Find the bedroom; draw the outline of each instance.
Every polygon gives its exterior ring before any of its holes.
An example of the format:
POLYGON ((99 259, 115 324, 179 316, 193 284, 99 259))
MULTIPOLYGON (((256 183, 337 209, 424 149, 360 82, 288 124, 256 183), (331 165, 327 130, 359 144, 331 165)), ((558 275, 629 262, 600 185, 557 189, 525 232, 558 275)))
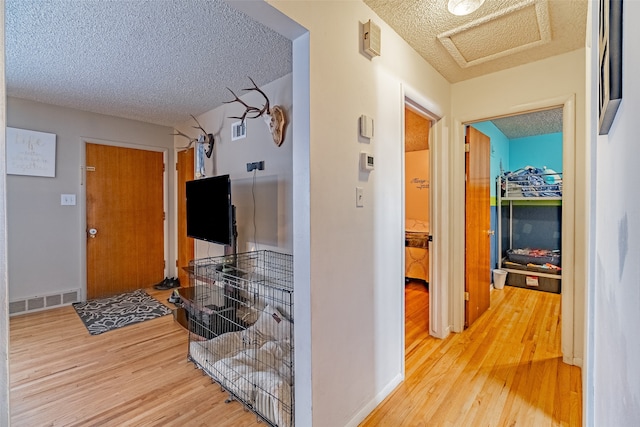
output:
POLYGON ((563 160, 562 109, 557 108, 476 123, 471 125, 491 138, 491 230, 495 231, 491 238, 491 257, 492 285, 499 281, 499 287, 505 279, 507 285, 561 293, 561 271, 560 252, 562 244, 562 182, 563 160), (538 258, 528 256, 524 254, 545 255, 538 258), (513 263, 514 259, 524 263, 513 263), (497 189, 503 187, 499 195, 497 189), (509 270, 505 278, 503 272, 509 270), (500 184, 497 177, 502 177, 500 184))

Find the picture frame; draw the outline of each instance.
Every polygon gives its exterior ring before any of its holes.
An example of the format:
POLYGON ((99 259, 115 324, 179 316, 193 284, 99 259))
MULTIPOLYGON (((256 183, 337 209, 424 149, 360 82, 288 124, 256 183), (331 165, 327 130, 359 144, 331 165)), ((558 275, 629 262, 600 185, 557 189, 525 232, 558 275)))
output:
POLYGON ((599 129, 599 135, 608 134, 622 99, 622 20, 623 0, 600 0, 599 5, 599 129))
POLYGON ((8 127, 6 129, 6 173, 9 175, 18 175, 48 177, 55 177, 56 155, 56 134, 35 131, 8 127))

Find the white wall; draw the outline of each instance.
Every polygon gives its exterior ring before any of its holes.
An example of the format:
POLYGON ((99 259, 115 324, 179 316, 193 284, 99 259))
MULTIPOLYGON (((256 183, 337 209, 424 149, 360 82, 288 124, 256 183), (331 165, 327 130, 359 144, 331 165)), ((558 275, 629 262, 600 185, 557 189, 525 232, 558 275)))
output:
MULTIPOLYGON (((273 142, 269 129, 262 117, 246 120, 247 138, 231 141, 231 124, 240 121, 229 116, 242 116, 244 109, 239 103, 227 104, 196 117, 198 121, 207 132, 215 134, 214 152, 210 158, 205 158, 205 176, 212 176, 229 174, 232 182, 232 202, 236 207, 238 235, 238 252, 252 250, 255 242, 258 249, 271 249, 286 253, 293 254, 293 230, 292 213, 293 209, 292 150, 293 141, 292 123, 295 112, 292 108, 292 75, 290 74, 260 87, 268 95, 271 105, 280 105, 286 111, 288 123, 282 144, 278 146, 273 142), (254 184, 254 172, 247 172, 246 162, 265 161, 265 170, 255 172, 255 187, 254 184), (254 229, 254 196, 255 198, 255 234, 254 229)), ((196 240, 196 258, 223 254, 223 246, 196 240)), ((256 92, 243 93, 239 88, 232 88, 241 99, 252 106, 261 107, 264 103, 264 98, 256 92)), ((191 127, 196 123, 192 119, 177 128, 184 133, 196 137, 199 132, 191 127)), ((175 147, 184 147, 187 142, 185 137, 175 137, 175 147)), ((246 87, 252 86, 248 78, 246 87)), ((234 98, 229 92, 229 101, 234 98)))
MULTIPOLYGON (((637 356, 640 352, 640 334, 636 331, 640 320, 640 215, 640 201, 637 196, 640 183, 638 172, 638 160, 640 156, 637 127, 640 110, 640 83, 636 77, 640 64, 640 55, 635 44, 640 38, 640 29, 635 23, 635 18, 640 18, 640 2, 624 1, 623 34, 623 95, 622 102, 608 136, 598 136, 596 144, 596 193, 597 197, 596 214, 595 277, 593 282, 592 303, 595 312, 592 318, 594 354, 589 355, 593 358, 594 377, 593 388, 594 415, 593 426, 608 425, 625 426, 640 425, 640 366, 637 362, 637 356)), ((595 78, 597 78, 598 61, 596 45, 592 68, 595 78)), ((592 108, 597 111, 597 97, 592 108)))
MULTIPOLYGON (((311 369, 311 390, 302 389, 306 384, 296 383, 296 418, 307 420, 318 426, 356 425, 401 379, 403 363, 403 231, 402 118, 403 104, 401 84, 407 84, 443 111, 450 111, 450 85, 387 26, 363 2, 344 2, 324 1, 300 2, 269 2, 309 31, 310 106, 309 187, 309 254, 294 248, 294 256, 309 256, 309 283, 296 280, 296 292, 310 297, 310 353, 301 363, 296 355, 296 379, 301 370, 311 369), (373 18, 382 27, 382 56, 371 59, 360 52, 361 23, 373 18), (370 143, 358 137, 358 119, 363 113, 375 120, 375 136, 370 143), (375 155, 375 170, 370 173, 359 172, 359 154, 363 150, 375 155), (356 208, 355 192, 357 185, 364 189, 364 208, 356 208)), ((297 209, 306 209, 303 194, 295 193, 294 219, 304 217, 295 213, 297 209)), ((297 156, 294 175, 307 165, 297 156)))
MULTIPOLYGON (((49 105, 15 98, 8 98, 7 111, 7 126, 56 134, 56 177, 51 178, 11 175, 7 175, 8 269, 10 301, 36 296, 50 295, 76 289, 84 289, 86 282, 83 248, 85 237, 85 221, 83 217, 81 173, 84 148, 83 138, 158 147, 166 147, 172 157, 173 138, 171 128, 49 105), (60 197, 62 193, 76 194, 77 206, 60 206, 60 197)), ((168 188, 172 188, 173 176, 168 173, 168 188)), ((176 264, 167 260, 168 267, 176 264)), ((167 193, 172 201, 173 192, 167 193)), ((173 164, 170 157, 167 164, 173 164)), ((169 222, 174 220, 168 215, 169 222)))
MULTIPOLYGON (((584 317, 585 285, 587 277, 587 245, 589 170, 586 166, 588 157, 585 141, 585 49, 580 49, 572 52, 455 84, 452 88, 453 121, 457 124, 452 131, 452 141, 462 141, 464 136, 461 124, 539 108, 551 100, 557 106, 569 99, 576 127, 570 126, 564 111, 564 136, 572 141, 563 145, 565 189, 563 196, 563 266, 573 265, 573 269, 566 269, 563 273, 563 326, 567 325, 567 315, 571 318, 570 326, 563 329, 562 351, 566 361, 580 366, 584 355, 584 317), (567 218, 576 219, 571 225, 567 218)), ((452 236, 454 248, 453 259, 462 259, 464 252, 464 216, 464 151, 461 143, 452 145, 451 188, 453 196, 451 210, 454 214, 452 236)), ((454 271, 451 283, 460 283, 464 280, 460 271, 454 271)), ((454 316, 461 312, 454 309, 454 316)))
MULTIPOLYGON (((9 328, 8 302, 7 249, 6 231, 7 227, 6 220, 6 193, 5 132, 0 135, 0 426, 8 426, 10 418, 9 401, 9 328)), ((4 47, 0 56, 0 129, 6 129, 6 97, 4 63, 4 47)), ((0 45, 4 46, 4 1, 0 2, 0 45)))

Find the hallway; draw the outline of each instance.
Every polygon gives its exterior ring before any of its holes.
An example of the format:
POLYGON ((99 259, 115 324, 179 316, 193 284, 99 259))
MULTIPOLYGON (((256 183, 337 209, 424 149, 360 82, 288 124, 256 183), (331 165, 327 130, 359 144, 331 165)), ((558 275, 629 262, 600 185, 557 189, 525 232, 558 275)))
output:
MULTIPOLYGON (((449 426, 468 425, 499 426, 561 425, 580 426, 582 421, 581 368, 564 364, 560 350, 560 295, 507 286, 502 290, 492 290, 491 295, 491 308, 470 328, 459 334, 452 334, 445 340, 426 337, 407 354, 405 380, 360 426, 449 426)), ((414 334, 407 330, 407 337, 414 334)))

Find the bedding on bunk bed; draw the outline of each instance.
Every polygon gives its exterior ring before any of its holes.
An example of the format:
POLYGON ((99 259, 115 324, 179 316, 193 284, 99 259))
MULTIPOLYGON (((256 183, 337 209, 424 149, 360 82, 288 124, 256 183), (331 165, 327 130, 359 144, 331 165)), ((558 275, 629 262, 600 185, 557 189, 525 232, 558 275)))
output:
POLYGON ((501 177, 501 189, 503 197, 562 197, 562 174, 547 168, 542 169, 530 166, 511 172, 504 172, 501 177))
POLYGON ((248 404, 258 413, 274 425, 281 427, 291 427, 292 413, 293 362, 291 358, 291 324, 276 308, 267 305, 259 316, 257 321, 245 330, 225 333, 209 340, 190 342, 190 357, 226 390, 248 404))
POLYGON ((538 266, 546 266, 547 268, 551 268, 560 266, 560 251, 558 250, 524 248, 519 249, 510 249, 506 251, 507 259, 512 262, 525 265, 532 264, 538 266))

